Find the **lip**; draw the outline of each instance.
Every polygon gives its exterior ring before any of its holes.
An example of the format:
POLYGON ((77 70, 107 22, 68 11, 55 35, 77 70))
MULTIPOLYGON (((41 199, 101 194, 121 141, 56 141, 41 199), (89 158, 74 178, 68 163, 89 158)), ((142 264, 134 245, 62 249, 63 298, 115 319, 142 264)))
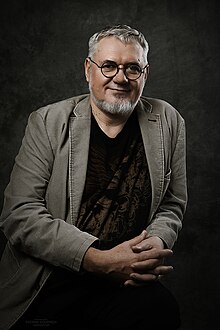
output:
POLYGON ((109 88, 109 89, 118 93, 128 93, 132 90, 128 89, 123 89, 113 88, 109 88))

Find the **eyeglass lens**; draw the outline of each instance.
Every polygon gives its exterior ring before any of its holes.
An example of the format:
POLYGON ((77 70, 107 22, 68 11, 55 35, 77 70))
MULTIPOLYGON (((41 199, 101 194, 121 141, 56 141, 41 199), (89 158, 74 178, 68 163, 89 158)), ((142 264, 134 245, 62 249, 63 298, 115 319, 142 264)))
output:
MULTIPOLYGON (((136 64, 128 64, 124 66, 124 71, 127 78, 131 80, 133 79, 134 80, 139 78, 142 72, 142 69, 136 64)), ((112 62, 113 63, 106 63, 101 66, 101 70, 104 76, 109 77, 109 78, 114 76, 118 73, 119 69, 119 67, 116 63, 112 62)))

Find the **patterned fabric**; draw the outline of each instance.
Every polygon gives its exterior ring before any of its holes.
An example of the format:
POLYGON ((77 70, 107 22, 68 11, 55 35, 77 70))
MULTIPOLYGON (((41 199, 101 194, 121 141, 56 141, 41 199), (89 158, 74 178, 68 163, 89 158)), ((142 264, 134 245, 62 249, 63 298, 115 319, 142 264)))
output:
POLYGON ((101 243, 101 248, 110 248, 127 239, 129 239, 140 233, 142 229, 146 227, 148 214, 151 202, 151 187, 148 168, 143 144, 138 122, 135 112, 127 122, 122 131, 113 139, 104 134, 97 124, 94 118, 92 118, 92 124, 89 157, 86 183, 81 206, 77 223, 77 227, 94 235, 100 239, 101 243))

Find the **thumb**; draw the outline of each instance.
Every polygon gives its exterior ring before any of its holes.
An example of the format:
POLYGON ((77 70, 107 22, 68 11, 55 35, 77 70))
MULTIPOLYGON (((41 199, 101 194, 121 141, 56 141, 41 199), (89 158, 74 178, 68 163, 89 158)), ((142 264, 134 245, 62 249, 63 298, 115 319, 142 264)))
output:
POLYGON ((130 246, 133 246, 138 244, 144 240, 147 236, 147 231, 145 230, 143 230, 140 235, 137 236, 130 240, 129 241, 130 246))

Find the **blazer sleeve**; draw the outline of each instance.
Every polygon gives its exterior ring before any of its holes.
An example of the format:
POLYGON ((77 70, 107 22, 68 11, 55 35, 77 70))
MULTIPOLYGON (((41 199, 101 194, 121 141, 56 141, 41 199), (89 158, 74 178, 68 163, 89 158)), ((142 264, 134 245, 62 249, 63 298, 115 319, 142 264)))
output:
POLYGON ((169 146, 171 153, 171 158, 170 163, 165 170, 165 172, 162 197, 157 209, 153 216, 151 221, 147 229, 149 236, 156 236, 160 237, 168 248, 172 248, 177 239, 179 231, 181 230, 183 217, 186 210, 187 200, 187 189, 186 166, 186 140, 185 121, 180 115, 179 117, 180 122, 177 127, 175 136, 172 137, 173 146, 169 146))
POLYGON ((1 216, 0 226, 11 245, 18 250, 32 257, 37 258, 50 264, 74 270, 79 271, 84 254, 88 248, 97 238, 87 233, 82 232, 73 225, 66 222, 65 219, 55 218, 50 214, 47 208, 46 197, 47 187, 50 180, 55 155, 52 147, 43 116, 37 111, 30 115, 21 147, 15 161, 9 184, 6 188, 3 208, 1 216))

